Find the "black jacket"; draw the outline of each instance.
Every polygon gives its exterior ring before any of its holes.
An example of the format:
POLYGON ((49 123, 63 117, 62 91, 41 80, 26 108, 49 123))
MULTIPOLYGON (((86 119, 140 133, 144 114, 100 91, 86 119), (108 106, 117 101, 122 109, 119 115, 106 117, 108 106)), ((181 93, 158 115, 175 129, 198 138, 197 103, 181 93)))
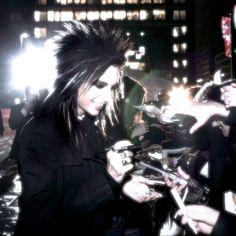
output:
POLYGON ((107 225, 106 214, 112 201, 119 195, 119 185, 109 175, 106 171, 105 158, 94 154, 99 150, 103 149, 106 145, 104 138, 92 120, 86 119, 78 124, 78 128, 82 129, 85 142, 84 145, 86 153, 82 155, 81 147, 75 148, 68 137, 66 136, 58 119, 52 115, 48 115, 43 117, 33 119, 25 126, 19 138, 20 144, 20 158, 22 185, 22 194, 19 201, 20 209, 19 219, 16 228, 16 235, 32 236, 43 235, 57 236, 64 235, 72 236, 77 235, 82 236, 103 235, 107 225))
MULTIPOLYGON (((212 234, 214 236, 226 236, 236 235, 236 216, 226 212, 221 212, 219 217, 213 229, 212 234)), ((234 107, 232 108, 230 108, 230 112, 227 118, 226 117, 226 122, 227 124, 235 126, 236 124, 236 108, 234 107)), ((234 180, 235 182, 235 179, 234 180)))

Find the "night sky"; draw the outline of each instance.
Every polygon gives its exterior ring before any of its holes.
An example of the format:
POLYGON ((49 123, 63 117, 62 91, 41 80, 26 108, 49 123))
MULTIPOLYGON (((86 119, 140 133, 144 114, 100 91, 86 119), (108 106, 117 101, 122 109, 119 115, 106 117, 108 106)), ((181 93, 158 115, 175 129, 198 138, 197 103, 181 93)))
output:
POLYGON ((221 16, 227 16, 231 13, 230 11, 232 10, 233 2, 236 4, 236 2, 232 0, 197 0, 195 1, 196 5, 196 42, 197 48, 207 47, 210 46, 221 43, 222 42, 222 38, 220 24, 221 16))

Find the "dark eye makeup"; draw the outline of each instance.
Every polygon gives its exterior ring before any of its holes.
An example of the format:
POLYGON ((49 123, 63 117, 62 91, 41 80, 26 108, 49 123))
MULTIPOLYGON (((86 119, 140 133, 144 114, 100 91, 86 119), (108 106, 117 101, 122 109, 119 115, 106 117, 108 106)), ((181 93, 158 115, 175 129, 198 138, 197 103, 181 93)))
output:
POLYGON ((106 83, 102 81, 98 80, 96 81, 95 81, 93 85, 99 89, 101 89, 107 86, 107 83, 106 83))
MULTIPOLYGON (((99 89, 101 89, 107 86, 108 84, 105 82, 98 80, 94 82, 93 85, 99 89)), ((117 84, 116 84, 112 86, 112 90, 118 90, 119 89, 119 85, 117 84)))

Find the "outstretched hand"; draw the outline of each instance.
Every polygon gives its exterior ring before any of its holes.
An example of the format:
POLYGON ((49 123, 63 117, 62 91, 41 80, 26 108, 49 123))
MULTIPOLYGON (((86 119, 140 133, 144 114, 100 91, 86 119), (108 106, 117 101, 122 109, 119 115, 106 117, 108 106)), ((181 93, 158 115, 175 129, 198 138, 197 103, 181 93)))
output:
POLYGON ((162 198, 162 194, 154 190, 151 186, 155 184, 155 181, 151 180, 148 179, 142 176, 137 176, 133 175, 131 179, 131 180, 124 184, 123 189, 123 193, 127 196, 135 201, 140 203, 149 201, 157 199, 162 198))
MULTIPOLYGON (((197 231, 208 235, 212 233, 213 228, 216 223, 220 213, 216 210, 207 206, 203 205, 187 205, 186 207, 186 211, 187 217, 190 217, 194 222, 196 226, 197 231)), ((182 224, 186 224, 187 223, 187 219, 185 215, 181 210, 177 210, 177 215, 181 216, 181 222, 182 224)))
POLYGON ((206 102, 198 103, 192 102, 185 106, 177 106, 179 107, 174 106, 170 106, 169 109, 173 109, 173 111, 177 114, 183 114, 195 117, 196 121, 196 123, 189 129, 190 134, 194 133, 197 130, 207 122, 211 116, 216 115, 224 116, 224 117, 228 115, 228 112, 222 104, 212 101, 208 101, 206 102))

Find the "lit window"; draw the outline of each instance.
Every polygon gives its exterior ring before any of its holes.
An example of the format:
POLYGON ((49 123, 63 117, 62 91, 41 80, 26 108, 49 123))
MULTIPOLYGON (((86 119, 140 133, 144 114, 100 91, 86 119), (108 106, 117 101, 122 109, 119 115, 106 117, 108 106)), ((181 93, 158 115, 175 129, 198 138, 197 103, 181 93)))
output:
POLYGON ((139 48, 139 52, 141 56, 144 56, 146 51, 146 50, 145 46, 140 46, 139 48))
POLYGON ((73 3, 73 0, 57 0, 56 3, 59 3, 63 5, 69 4, 73 3))
POLYGON ((161 10, 155 9, 153 11, 153 15, 155 20, 165 20, 166 16, 166 14, 165 10, 161 10))
POLYGON ((92 21, 95 20, 99 20, 99 12, 97 11, 88 11, 87 14, 87 19, 92 21))
POLYGON ((47 12, 45 12, 35 11, 34 14, 34 18, 36 22, 45 21, 47 20, 47 12))
POLYGON ((176 60, 173 61, 173 66, 174 68, 178 68, 179 66, 179 62, 176 60))
POLYGON ((36 11, 34 13, 34 20, 37 22, 41 21, 40 20, 40 12, 36 11))
POLYGON ((38 0, 38 4, 41 5, 46 5, 47 4, 47 0, 38 0))
POLYGON ((140 53, 138 52, 136 52, 135 57, 135 59, 140 60, 142 57, 140 53))
POLYGON ((140 20, 144 20, 148 19, 148 12, 145 10, 141 10, 140 13, 140 20))
POLYGON ((126 12, 122 10, 121 11, 117 10, 115 11, 114 12, 114 19, 117 20, 124 20, 126 17, 126 12))
POLYGON ((181 26, 181 31, 182 35, 186 35, 187 31, 187 26, 181 26))
POLYGON ((61 17, 61 13, 58 11, 54 13, 54 17, 55 21, 59 22, 61 19, 60 15, 61 17))
POLYGON ((174 10, 173 13, 173 20, 185 20, 186 18, 186 11, 184 10, 174 10))
POLYGON ((75 14, 75 19, 78 20, 86 20, 86 12, 84 11, 78 12, 80 11, 76 11, 75 14))
POLYGON ((127 14, 127 19, 130 20, 139 20, 139 12, 137 11, 128 11, 127 14))
POLYGON ((183 43, 180 45, 181 51, 182 52, 186 52, 187 48, 187 43, 183 43))
POLYGON ((66 5, 67 1, 65 0, 61 0, 59 1, 56 2, 63 4, 64 5, 66 5))
POLYGON ((187 77, 183 77, 182 80, 185 85, 188 81, 188 78, 187 77))
POLYGON ((114 4, 125 4, 125 0, 114 0, 114 4))
POLYGON ((101 3, 104 5, 108 4, 112 4, 113 2, 113 0, 101 0, 101 3))
POLYGON ((156 4, 160 4, 165 3, 165 0, 153 0, 153 3, 156 4))
POLYGON ((127 0, 127 3, 130 4, 137 4, 138 2, 138 0, 127 0))
POLYGON ((179 27, 173 27, 172 32, 172 36, 176 38, 179 37, 179 27))
POLYGON ((54 11, 48 11, 47 14, 47 18, 49 22, 55 21, 54 20, 54 11))
POLYGON ((179 79, 176 77, 174 77, 173 80, 174 83, 179 83, 179 79))
POLYGON ((183 67, 186 67, 188 65, 188 61, 185 59, 181 61, 183 62, 182 63, 183 67))
POLYGON ((85 4, 86 2, 86 0, 74 0, 74 3, 77 4, 85 4))
POLYGON ((178 53, 179 52, 179 48, 180 48, 179 44, 173 44, 173 45, 172 49, 174 53, 178 53))
POLYGON ((141 4, 151 4, 152 2, 152 0, 141 0, 141 4))
POLYGON ((62 11, 61 14, 61 21, 72 21, 73 19, 73 12, 69 11, 62 11))
POLYGON ((45 28, 34 28, 34 37, 37 38, 46 38, 47 36, 47 29, 45 28))
POLYGON ((173 27, 172 30, 172 36, 176 38, 182 36, 186 35, 187 31, 187 26, 180 26, 182 27, 175 26, 177 27, 173 27))
POLYGON ((113 19, 112 18, 112 11, 101 11, 100 15, 100 19, 103 20, 113 19))

